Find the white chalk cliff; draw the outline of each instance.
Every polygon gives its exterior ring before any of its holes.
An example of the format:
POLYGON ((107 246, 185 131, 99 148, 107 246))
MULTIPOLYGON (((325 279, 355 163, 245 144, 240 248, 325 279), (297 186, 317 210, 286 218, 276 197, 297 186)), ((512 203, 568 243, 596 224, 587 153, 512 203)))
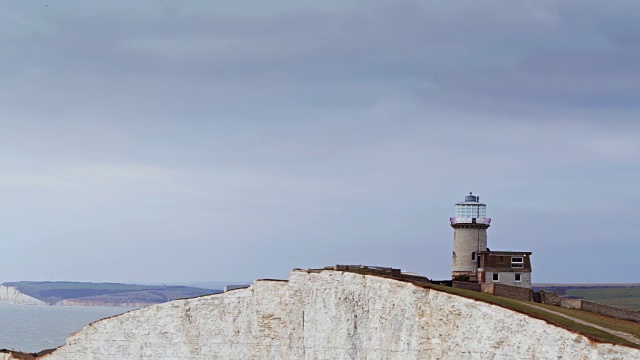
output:
POLYGON ((0 285, 0 302, 4 302, 19 305, 47 305, 46 303, 40 300, 33 297, 27 295, 19 291, 14 287, 10 286, 0 285))
MULTIPOLYGON (((253 359, 327 359, 515 359, 640 359, 640 350, 623 346, 593 342, 583 336, 507 309, 435 290, 423 289, 412 284, 383 278, 336 271, 307 271, 297 270, 292 272, 288 282, 267 280, 257 281, 249 288, 213 295, 155 305, 96 322, 69 337, 65 345, 43 358, 47 360, 144 359, 226 359, 230 360, 253 359)), ((9 354, 0 354, 0 360, 12 360, 9 354)))

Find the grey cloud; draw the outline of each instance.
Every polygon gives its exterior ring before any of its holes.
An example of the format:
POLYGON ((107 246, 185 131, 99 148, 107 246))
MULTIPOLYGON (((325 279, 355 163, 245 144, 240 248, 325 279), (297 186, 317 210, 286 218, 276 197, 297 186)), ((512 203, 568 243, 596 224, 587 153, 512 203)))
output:
MULTIPOLYGON (((553 281, 567 267, 549 260, 553 252, 582 243, 584 258, 597 256, 599 242, 610 232, 616 246, 626 246, 639 231, 632 218, 638 171, 637 77, 634 15, 639 11, 632 1, 603 6, 598 2, 541 2, 526 4, 509 1, 465 2, 436 1, 320 3, 278 2, 272 9, 261 3, 191 2, 180 5, 168 2, 58 2, 47 11, 21 1, 0 7, 0 18, 17 30, 5 33, 0 49, 3 81, 0 85, 0 219, 4 219, 9 251, 31 254, 42 266, 19 271, 19 260, 4 264, 0 272, 19 279, 58 278, 93 280, 193 280, 282 276, 292 267, 349 262, 398 266, 437 277, 448 277, 451 231, 446 221, 458 197, 473 189, 485 198, 496 221, 489 235, 496 246, 532 249, 540 264, 537 281, 553 281), (165 265, 175 262, 185 265, 178 270, 165 265), (89 265, 95 251, 104 255, 89 265), (122 269, 112 268, 116 258, 122 269), (587 197, 589 204, 575 203, 587 197)), ((568 281, 588 281, 583 275, 573 273, 568 281)), ((614 274, 619 282, 627 280, 622 272, 614 274)))
MULTIPOLYGON (((134 9, 128 14, 115 16, 112 12, 65 16, 48 22, 49 31, 36 33, 28 40, 34 50, 15 54, 13 91, 5 94, 9 102, 19 102, 28 92, 52 109, 68 109, 86 101, 84 94, 99 96, 103 102, 89 104, 108 108, 127 106, 153 108, 163 111, 211 114, 206 105, 213 104, 222 109, 230 98, 241 95, 261 101, 282 103, 283 97, 301 101, 308 96, 315 96, 329 105, 350 102, 365 105, 374 103, 389 92, 402 93, 430 103, 453 103, 466 97, 475 97, 474 101, 459 101, 462 107, 477 104, 498 112, 494 102, 517 102, 539 107, 556 106, 569 103, 576 107, 607 107, 632 106, 636 101, 637 55, 618 41, 607 41, 611 32, 606 26, 618 18, 603 19, 584 15, 601 10, 596 3, 577 10, 564 3, 533 8, 507 2, 497 1, 483 4, 471 2, 464 6, 443 2, 412 2, 391 6, 376 1, 366 8, 357 6, 335 13, 314 9, 297 9, 265 17, 236 14, 231 16, 199 15, 161 12, 146 17, 134 9)), ((633 34, 634 28, 628 24, 622 34, 633 34)))

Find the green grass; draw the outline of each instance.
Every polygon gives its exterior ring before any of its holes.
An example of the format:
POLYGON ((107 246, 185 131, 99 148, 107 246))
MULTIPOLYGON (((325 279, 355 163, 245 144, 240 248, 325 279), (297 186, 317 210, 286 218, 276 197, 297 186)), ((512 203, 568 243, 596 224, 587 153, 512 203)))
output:
POLYGON ((569 309, 551 305, 541 304, 534 304, 537 306, 543 307, 547 309, 580 319, 606 328, 630 334, 640 339, 640 324, 631 321, 613 318, 606 316, 576 309, 569 309))
MULTIPOLYGON (((540 319, 569 330, 577 332, 590 338, 604 342, 623 345, 635 348, 640 350, 640 346, 622 338, 608 333, 590 326, 584 325, 557 315, 552 314, 542 310, 534 308, 522 302, 493 295, 468 290, 452 288, 445 286, 431 285, 432 288, 446 292, 482 301, 522 313, 540 319)), ((574 316, 581 319, 581 316, 574 316)), ((608 328, 611 327, 601 325, 608 328)), ((554 309, 559 308, 554 306, 554 309)))
MULTIPOLYGON (((493 304, 525 314, 540 319, 569 330, 574 331, 596 340, 615 344, 619 344, 635 348, 640 349, 640 346, 627 340, 589 326, 581 324, 557 315, 549 313, 545 311, 528 306, 525 302, 504 298, 489 294, 437 285, 430 285, 428 287, 445 292, 462 296, 493 304)), ((613 330, 618 330, 602 324, 601 326, 609 328, 613 330)), ((584 316, 575 316, 575 317, 583 320, 584 316)), ((636 328, 639 324, 633 323, 636 328)), ((554 310, 560 307, 553 307, 554 310)), ((579 311, 583 314, 587 312, 579 311)))
MULTIPOLYGON (((412 281, 395 279, 395 280, 410 282, 422 287, 441 291, 447 293, 453 294, 495 305, 515 311, 545 321, 549 323, 566 329, 586 336, 591 339, 602 342, 622 345, 638 349, 640 349, 640 345, 634 343, 627 340, 590 326, 584 325, 558 315, 547 312, 530 306, 525 302, 501 297, 490 294, 432 284, 426 281, 412 281)), ((599 325, 614 330, 618 330, 618 328, 613 328, 605 325, 599 325)), ((393 277, 371 274, 370 275, 392 278, 393 277)), ((587 315, 575 316, 580 319, 587 315)), ((634 322, 633 325, 626 324, 629 326, 638 326, 634 322)), ((553 309, 563 309, 558 307, 553 307, 553 309)), ((603 319, 599 323, 606 323, 603 319)), ((536 302, 531 304, 539 305, 536 302)), ((587 312, 579 311, 583 314, 587 312)), ((613 320, 618 319, 609 318, 613 320)), ((622 325, 615 325, 618 327, 622 325)))
POLYGON ((596 287, 592 288, 567 288, 565 291, 566 296, 580 298, 602 304, 621 308, 636 311, 640 311, 640 287, 596 287))

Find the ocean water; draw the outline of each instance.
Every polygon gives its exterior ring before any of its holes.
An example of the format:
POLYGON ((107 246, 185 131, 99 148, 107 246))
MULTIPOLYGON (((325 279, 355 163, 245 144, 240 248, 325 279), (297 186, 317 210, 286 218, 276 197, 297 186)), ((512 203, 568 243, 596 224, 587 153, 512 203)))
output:
POLYGON ((40 306, 16 305, 0 303, 0 349, 14 349, 18 351, 33 352, 57 347, 63 344, 67 336, 81 329, 88 324, 97 320, 126 312, 133 309, 128 307, 68 306, 40 306))

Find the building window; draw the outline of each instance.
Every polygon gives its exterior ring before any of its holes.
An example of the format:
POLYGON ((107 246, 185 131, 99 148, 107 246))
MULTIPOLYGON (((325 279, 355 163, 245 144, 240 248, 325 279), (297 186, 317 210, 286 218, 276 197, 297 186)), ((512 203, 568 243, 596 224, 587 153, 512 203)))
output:
POLYGON ((521 275, 520 273, 516 273, 515 276, 515 282, 521 282, 521 275))
POLYGON ((492 276, 492 280, 497 282, 498 280, 499 282, 499 273, 493 273, 492 276))
POLYGON ((523 258, 521 257, 513 257, 511 258, 512 268, 523 268, 523 258))
POLYGON ((472 260, 475 261, 476 259, 476 252, 472 252, 472 260))

